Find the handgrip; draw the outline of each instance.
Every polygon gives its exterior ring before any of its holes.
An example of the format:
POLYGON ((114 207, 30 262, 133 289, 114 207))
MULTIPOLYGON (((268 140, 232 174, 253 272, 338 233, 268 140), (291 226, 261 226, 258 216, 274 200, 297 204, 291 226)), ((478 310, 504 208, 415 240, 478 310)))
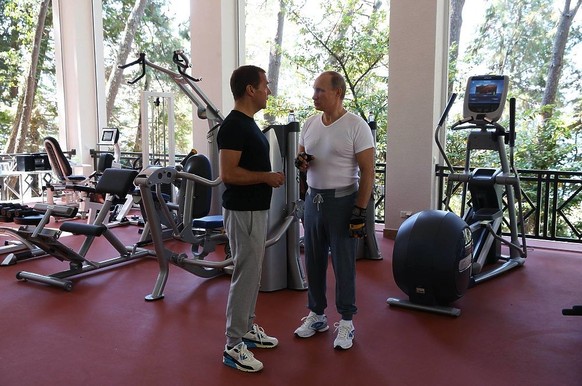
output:
POLYGON ((442 126, 443 125, 453 104, 456 99, 457 95, 457 93, 452 93, 446 106, 445 110, 444 110, 438 123, 438 126, 442 126))
POLYGON ((512 149, 514 147, 515 143, 516 134, 515 129, 515 116, 516 104, 516 100, 513 96, 509 101, 509 109, 510 107, 509 116, 509 145, 512 149))

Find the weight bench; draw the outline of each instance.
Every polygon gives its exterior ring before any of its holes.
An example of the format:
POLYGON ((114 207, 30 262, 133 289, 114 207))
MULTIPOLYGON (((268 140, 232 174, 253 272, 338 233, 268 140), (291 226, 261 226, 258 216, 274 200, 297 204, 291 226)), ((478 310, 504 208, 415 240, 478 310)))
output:
POLYGON ((135 170, 109 168, 105 170, 95 187, 95 191, 106 195, 105 201, 96 219, 94 224, 89 224, 77 222, 64 222, 55 234, 47 234, 43 232, 35 233, 24 227, 17 231, 20 237, 35 245, 46 253, 64 262, 69 262, 69 269, 48 275, 22 271, 16 274, 17 279, 33 281, 59 287, 68 291, 72 290, 73 283, 69 278, 139 258, 153 255, 150 250, 139 248, 135 245, 126 247, 103 222, 116 198, 125 196, 133 187, 133 181, 137 174, 135 170), (87 253, 95 238, 104 237, 120 256, 100 261, 92 261, 86 258, 87 253), (68 232, 78 235, 83 235, 86 239, 78 252, 73 250, 58 240, 61 232, 68 232))

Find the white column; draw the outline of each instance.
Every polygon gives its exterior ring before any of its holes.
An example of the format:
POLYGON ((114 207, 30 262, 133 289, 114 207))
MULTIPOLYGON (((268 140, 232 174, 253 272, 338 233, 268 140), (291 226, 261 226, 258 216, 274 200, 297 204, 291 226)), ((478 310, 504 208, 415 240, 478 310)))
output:
POLYGON ((99 127, 105 125, 105 112, 99 110, 99 106, 104 106, 104 84, 101 15, 101 0, 53 0, 53 5, 57 82, 59 122, 60 132, 59 141, 62 147, 67 150, 76 149, 77 153, 76 160, 84 164, 91 164, 90 149, 96 147, 99 127), (97 38, 95 31, 99 33, 97 38))
POLYGON ((434 130, 446 101, 448 49, 449 4, 448 0, 390 0, 390 42, 389 61, 387 166, 385 194, 385 223, 384 236, 393 238, 404 219, 400 215, 402 211, 416 212, 435 208, 436 202, 435 166, 439 158, 438 151, 433 138, 434 130))
MULTIPOLYGON (((226 116, 234 106, 229 84, 230 76, 233 70, 244 62, 244 0, 190 0, 191 8, 190 20, 191 30, 191 52, 192 76, 202 78, 198 85, 210 99, 226 116)), ((208 130, 208 124, 206 120, 200 120, 193 110, 193 143, 198 152, 208 156, 208 144, 206 138, 208 130)))

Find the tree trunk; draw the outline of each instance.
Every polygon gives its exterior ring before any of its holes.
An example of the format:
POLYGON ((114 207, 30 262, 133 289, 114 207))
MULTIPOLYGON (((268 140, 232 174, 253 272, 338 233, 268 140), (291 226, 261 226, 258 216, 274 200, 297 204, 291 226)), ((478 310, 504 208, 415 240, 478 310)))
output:
POLYGON ((118 68, 118 65, 125 63, 129 55, 135 34, 141 19, 145 13, 146 0, 136 0, 133 8, 129 16, 121 41, 117 58, 109 76, 106 87, 106 108, 107 120, 109 120, 112 114, 115 101, 118 92, 122 77, 122 70, 118 68))
POLYGON ((553 108, 549 107, 555 103, 563 63, 563 59, 569 34, 573 20, 582 2, 582 0, 578 0, 575 6, 571 9, 571 0, 565 0, 564 10, 562 11, 560 19, 554 39, 552 51, 552 55, 549 67, 546 84, 542 100, 542 116, 545 121, 553 115, 553 108))
POLYGON ((24 96, 18 97, 18 104, 14 120, 12 123, 12 128, 9 136, 5 145, 3 153, 7 154, 16 152, 16 143, 19 129, 23 114, 24 96))
POLYGON ((11 133, 5 147, 4 153, 16 153, 22 151, 28 134, 29 130, 37 84, 37 70, 46 16, 51 2, 51 0, 43 0, 40 6, 38 16, 31 56, 30 66, 23 92, 20 98, 11 133))
MULTIPOLYGON (((565 4, 559 21, 554 39, 546 84, 542 98, 540 109, 541 122, 537 127, 537 132, 536 136, 538 149, 540 154, 555 154, 549 149, 555 147, 555 142, 552 138, 552 129, 549 121, 553 115, 559 81, 561 73, 566 45, 572 22, 582 2, 582 0, 576 0, 576 5, 571 9, 571 0, 565 0, 565 4)), ((538 169, 549 169, 557 167, 560 160, 552 158, 542 157, 540 159, 534 158, 534 167, 538 169)))
MULTIPOLYGON (((285 0, 279 0, 280 6, 277 18, 277 29, 275 39, 271 46, 269 56, 268 74, 269 80, 269 87, 274 97, 278 96, 278 86, 282 54, 281 48, 282 44, 286 10, 285 9, 285 0)), ((265 114, 265 118, 270 125, 274 122, 275 118, 272 114, 265 114)))
MULTIPOLYGON (((18 52, 20 45, 18 29, 18 24, 16 20, 11 20, 11 24, 10 28, 12 31, 10 39, 10 47, 14 52, 18 52)), ((10 98, 16 100, 19 94, 19 88, 17 82, 13 82, 10 88, 10 98)))
MULTIPOLYGON (((449 50, 449 65, 450 73, 456 74, 456 63, 458 59, 459 47, 462 23, 463 23, 462 14, 465 0, 451 0, 450 5, 450 27, 449 50)), ((454 77, 450 77, 448 87, 448 96, 453 92, 454 81, 454 77)))
MULTIPOLYGON (((37 152, 43 147, 42 140, 46 133, 42 132, 41 129, 44 129, 46 124, 40 112, 37 107, 42 102, 35 99, 34 106, 29 126, 28 137, 19 137, 18 152, 37 152)), ((35 77, 37 80, 41 78, 47 57, 47 52, 49 49, 50 39, 41 38, 41 41, 35 77)), ((52 9, 49 7, 45 18, 44 29, 42 33, 43 37, 48 37, 53 29, 52 18, 52 9)))

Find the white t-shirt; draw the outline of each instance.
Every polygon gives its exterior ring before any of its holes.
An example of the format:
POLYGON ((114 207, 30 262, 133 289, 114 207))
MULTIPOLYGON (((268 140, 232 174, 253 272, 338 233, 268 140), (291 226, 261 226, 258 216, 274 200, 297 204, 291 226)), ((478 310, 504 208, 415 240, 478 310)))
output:
POLYGON ((347 187, 357 183, 359 179, 358 166, 355 155, 364 150, 374 147, 374 140, 370 127, 362 118, 355 114, 348 112, 328 126, 323 125, 322 114, 315 115, 306 120, 300 133, 299 144, 305 148, 305 152, 316 157, 310 163, 307 172, 307 182, 309 186, 318 189, 335 189, 347 187))

